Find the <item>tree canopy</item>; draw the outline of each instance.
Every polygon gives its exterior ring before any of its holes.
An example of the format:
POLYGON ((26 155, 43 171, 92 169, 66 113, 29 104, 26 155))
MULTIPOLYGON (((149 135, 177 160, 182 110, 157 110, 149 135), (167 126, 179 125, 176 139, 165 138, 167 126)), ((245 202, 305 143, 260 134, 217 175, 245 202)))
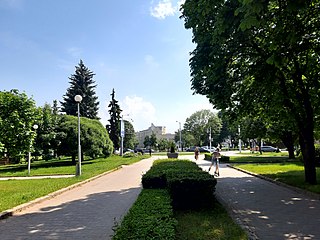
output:
POLYGON ((63 101, 61 102, 62 108, 61 106, 61 111, 69 115, 77 116, 77 104, 73 98, 77 95, 82 95, 82 100, 80 104, 80 112, 81 116, 93 119, 98 119, 98 112, 99 106, 98 98, 96 95, 95 90, 96 86, 93 77, 95 74, 87 68, 81 59, 80 62, 76 67, 75 73, 70 76, 69 80, 70 86, 67 90, 66 94, 63 97, 63 101))
POLYGON ((196 145, 200 146, 205 144, 208 145, 209 139, 209 131, 211 127, 211 132, 212 136, 214 136, 218 137, 221 129, 222 125, 221 121, 218 116, 209 110, 201 110, 194 113, 189 117, 186 120, 184 124, 184 131, 191 134, 194 138, 196 145))
POLYGON ((118 102, 115 98, 115 91, 113 88, 111 95, 111 100, 108 106, 109 110, 108 111, 110 116, 109 123, 106 127, 109 134, 110 138, 113 143, 114 149, 119 149, 120 147, 120 121, 121 117, 120 115, 122 111, 119 106, 118 102))
MULTIPOLYGON (((92 119, 81 117, 81 131, 80 135, 81 139, 81 149, 82 153, 93 158, 100 156, 109 156, 113 152, 113 148, 112 143, 106 130, 100 122, 99 120, 92 119)), ((60 120, 59 126, 57 131, 60 133, 57 137, 61 143, 59 146, 59 154, 66 155, 71 155, 74 162, 75 162, 75 157, 77 154, 78 149, 77 146, 77 117, 68 115, 61 115, 60 120)))
POLYGON ((253 113, 274 116, 281 120, 289 118, 293 119, 299 136, 299 141, 304 160, 306 181, 312 184, 316 183, 316 176, 314 142, 313 129, 314 131, 315 116, 319 114, 318 101, 320 65, 319 61, 320 10, 319 1, 295 1, 287 0, 281 1, 273 0, 269 1, 201 0, 186 0, 182 8, 182 17, 185 21, 185 27, 193 30, 193 41, 197 44, 190 60, 192 89, 197 93, 206 95, 216 108, 225 110, 235 117, 253 113))
POLYGON ((25 93, 20 93, 15 89, 13 90, 0 92, 0 143, 1 141, 0 148, 2 145, 2 150, 6 150, 7 154, 11 159, 14 158, 18 161, 20 160, 21 154, 25 154, 31 150, 32 143, 36 135, 35 131, 33 127, 37 122, 40 117, 40 111, 36 108, 34 100, 32 98, 28 98, 25 93))

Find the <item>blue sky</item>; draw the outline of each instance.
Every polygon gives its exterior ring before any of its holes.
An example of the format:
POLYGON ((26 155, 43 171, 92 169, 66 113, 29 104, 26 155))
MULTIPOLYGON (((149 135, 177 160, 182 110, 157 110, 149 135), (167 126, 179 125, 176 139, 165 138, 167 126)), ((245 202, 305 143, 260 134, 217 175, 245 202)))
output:
POLYGON ((178 129, 179 125, 176 121, 184 122, 192 113, 202 109, 213 109, 207 99, 203 96, 192 94, 190 82, 189 54, 194 48, 191 31, 185 29, 178 10, 181 2, 176 0, 0 0, 0 90, 18 89, 34 99, 39 107, 56 100, 61 101, 69 85, 69 78, 81 59, 88 68, 96 74, 94 78, 97 85, 96 91, 100 104, 99 116, 104 126, 109 118, 107 106, 111 99, 110 93, 115 89, 116 96, 124 115, 128 114, 136 131, 148 128, 152 123, 158 126, 166 126, 168 132, 172 133, 178 129))

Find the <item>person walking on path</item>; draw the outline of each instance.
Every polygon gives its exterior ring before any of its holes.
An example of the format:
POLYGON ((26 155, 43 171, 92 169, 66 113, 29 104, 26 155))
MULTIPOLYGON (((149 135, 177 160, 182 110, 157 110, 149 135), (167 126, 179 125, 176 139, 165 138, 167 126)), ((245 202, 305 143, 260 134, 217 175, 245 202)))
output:
POLYGON ((194 154, 195 160, 197 160, 199 159, 199 156, 200 152, 198 147, 196 147, 195 150, 195 156, 194 154))
POLYGON ((220 176, 219 169, 219 160, 221 157, 220 150, 218 146, 213 153, 211 159, 211 164, 208 170, 209 173, 212 167, 213 166, 215 170, 214 172, 214 176, 220 176))

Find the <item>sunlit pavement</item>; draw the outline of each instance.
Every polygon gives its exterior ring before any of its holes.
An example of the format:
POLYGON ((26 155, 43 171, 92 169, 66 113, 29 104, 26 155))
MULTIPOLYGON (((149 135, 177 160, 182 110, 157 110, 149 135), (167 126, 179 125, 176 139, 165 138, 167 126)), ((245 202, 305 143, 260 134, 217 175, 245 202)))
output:
MULTIPOLYGON (((266 239, 270 240, 289 239, 301 239, 305 240, 312 239, 320 239, 320 206, 319 197, 314 198, 286 187, 280 186, 276 184, 237 170, 229 167, 225 164, 220 164, 220 175, 217 179, 216 193, 215 194, 219 201, 225 205, 237 223, 243 226, 250 234, 250 239, 266 239)), ((204 171, 208 171, 210 161, 199 160, 195 161, 204 171)), ((213 169, 209 174, 213 174, 213 169)))

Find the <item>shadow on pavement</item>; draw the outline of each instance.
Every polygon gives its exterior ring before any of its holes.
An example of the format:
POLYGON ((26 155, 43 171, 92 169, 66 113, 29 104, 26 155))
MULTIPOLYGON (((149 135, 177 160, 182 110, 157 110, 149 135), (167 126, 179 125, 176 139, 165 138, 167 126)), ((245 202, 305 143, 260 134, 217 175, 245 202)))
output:
POLYGON ((119 212, 127 211, 131 205, 127 202, 134 202, 141 190, 140 188, 132 188, 130 189, 124 189, 120 191, 115 191, 91 194, 84 198, 73 201, 63 204, 49 207, 41 208, 39 212, 20 215, 15 215, 9 218, 0 221, 0 240, 19 239, 110 239, 113 233, 112 228, 124 216, 119 216, 119 212))

